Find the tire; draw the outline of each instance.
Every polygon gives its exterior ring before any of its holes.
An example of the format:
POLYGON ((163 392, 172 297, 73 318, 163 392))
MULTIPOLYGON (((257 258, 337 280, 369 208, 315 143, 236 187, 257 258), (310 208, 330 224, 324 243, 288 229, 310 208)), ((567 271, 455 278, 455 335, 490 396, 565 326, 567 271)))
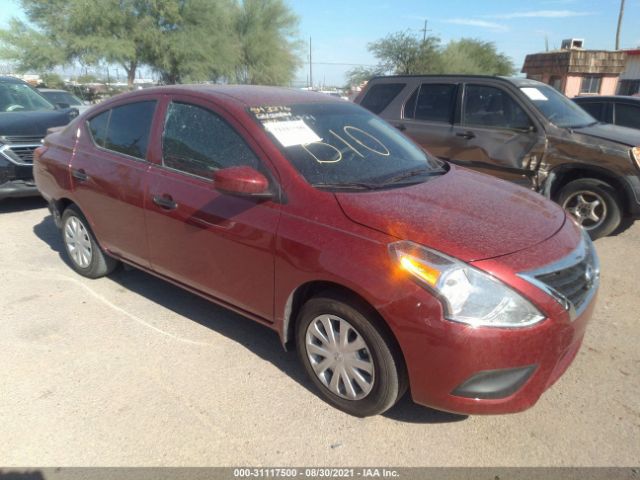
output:
POLYGON ((614 188, 606 182, 591 178, 585 178, 570 182, 561 189, 557 197, 557 202, 573 216, 589 234, 593 240, 609 235, 620 225, 622 218, 622 210, 618 196, 614 188))
POLYGON ((111 273, 118 266, 119 262, 105 254, 98 244, 87 220, 77 207, 71 205, 64 210, 62 217, 62 226, 61 233, 67 256, 73 269, 81 275, 93 279, 102 277, 111 273))
POLYGON ((296 326, 296 342, 299 357, 307 373, 325 400, 335 407, 353 416, 362 417, 380 414, 392 407, 407 390, 407 377, 403 360, 398 348, 383 328, 376 326, 378 319, 368 308, 329 293, 308 300, 299 313, 296 326), (342 346, 339 342, 342 331, 346 331, 347 345, 342 346), (330 342, 329 327, 337 336, 337 343, 330 342), (320 340, 324 334, 325 341, 320 340))

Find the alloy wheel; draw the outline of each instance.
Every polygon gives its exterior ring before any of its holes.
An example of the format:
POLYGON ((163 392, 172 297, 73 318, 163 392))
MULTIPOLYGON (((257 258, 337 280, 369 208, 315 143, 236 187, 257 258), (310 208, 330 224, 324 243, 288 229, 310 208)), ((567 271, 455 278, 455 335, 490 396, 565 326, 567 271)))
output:
POLYGON ((601 225, 605 220, 607 213, 607 208, 605 200, 599 195, 592 191, 583 190, 575 192, 566 198, 562 206, 575 218, 577 222, 587 230, 594 229, 601 225))
POLYGON ((88 268, 92 260, 92 246, 88 230, 80 219, 74 216, 70 216, 65 223, 64 228, 64 240, 71 259, 79 268, 88 268))

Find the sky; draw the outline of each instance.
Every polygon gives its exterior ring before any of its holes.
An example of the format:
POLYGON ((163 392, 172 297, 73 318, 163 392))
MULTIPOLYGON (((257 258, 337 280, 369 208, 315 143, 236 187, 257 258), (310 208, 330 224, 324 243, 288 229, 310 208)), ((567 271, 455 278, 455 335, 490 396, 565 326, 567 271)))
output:
MULTIPOLYGON (((305 44, 304 64, 296 74, 296 85, 303 86, 309 80, 308 39, 312 39, 313 79, 316 86, 343 86, 346 81, 345 72, 357 65, 374 65, 377 61, 367 50, 368 44, 394 32, 405 31, 421 36, 426 19, 428 34, 438 36, 443 43, 464 37, 494 42, 498 50, 511 58, 519 71, 527 54, 544 51, 546 37, 551 49, 558 48, 564 38, 582 38, 586 49, 614 49, 615 37, 620 0, 450 0, 446 1, 414 0, 285 0, 300 19, 298 34, 305 44)), ((640 48, 640 0, 626 0, 624 20, 621 37, 621 48, 640 48)), ((11 17, 21 15, 18 0, 0 0, 0 28, 4 28, 11 17)))

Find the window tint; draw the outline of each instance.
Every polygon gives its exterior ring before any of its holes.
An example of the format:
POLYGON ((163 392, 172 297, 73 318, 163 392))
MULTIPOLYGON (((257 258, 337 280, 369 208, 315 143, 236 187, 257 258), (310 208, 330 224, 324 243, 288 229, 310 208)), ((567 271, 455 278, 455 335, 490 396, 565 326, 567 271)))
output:
POLYGON ((632 128, 640 129, 640 106, 635 106, 627 104, 619 103, 615 103, 615 124, 632 128))
POLYGON ((587 75, 582 78, 580 90, 581 94, 587 93, 591 93, 596 94, 600 93, 601 81, 601 77, 591 75, 587 75))
POLYGON ((455 100, 456 85, 448 84, 423 84, 420 88, 415 107, 415 119, 421 120, 451 123, 451 117, 455 100))
POLYGON ((375 114, 381 113, 401 91, 405 87, 406 83, 387 83, 385 84, 381 84, 373 85, 368 91, 360 104, 375 114))
POLYGON ((110 114, 112 110, 108 110, 94 117, 88 121, 89 129, 93 138, 94 142, 100 146, 104 147, 105 145, 106 133, 110 114))
POLYGON ((106 139, 104 146, 105 148, 137 158, 144 159, 146 155, 149 134, 156 103, 155 101, 144 101, 120 106, 112 109, 108 125, 106 139))
POLYGON ((582 103, 582 102, 578 104, 591 115, 596 119, 600 121, 604 121, 604 103, 582 103))
POLYGON ((465 93, 463 105, 463 123, 467 125, 515 129, 527 129, 532 125, 528 116, 524 111, 507 92, 497 88, 488 86, 472 85, 467 85, 465 89, 465 93))
POLYGON ((259 161, 241 137, 221 118, 213 112, 194 105, 174 102, 170 104, 165 122, 163 141, 163 164, 168 167, 191 174, 211 179, 214 170, 234 166, 249 166, 255 168, 259 168, 259 161))

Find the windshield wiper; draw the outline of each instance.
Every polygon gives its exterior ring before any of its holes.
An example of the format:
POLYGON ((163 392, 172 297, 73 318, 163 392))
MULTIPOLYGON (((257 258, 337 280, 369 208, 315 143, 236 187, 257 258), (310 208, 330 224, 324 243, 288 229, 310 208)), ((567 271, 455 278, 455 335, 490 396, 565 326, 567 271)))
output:
POLYGON ((579 129, 588 127, 593 126, 604 122, 595 121, 590 123, 581 125, 571 126, 570 126, 566 128, 573 129, 579 129))
POLYGON ((417 176, 432 176, 441 174, 446 172, 444 169, 438 170, 430 170, 423 167, 419 169, 409 170, 392 176, 384 179, 377 185, 383 186, 398 183, 409 178, 417 176))
POLYGON ((373 190, 379 187, 378 185, 366 183, 358 182, 331 183, 322 182, 314 183, 313 182, 312 186, 317 188, 340 189, 373 190))

